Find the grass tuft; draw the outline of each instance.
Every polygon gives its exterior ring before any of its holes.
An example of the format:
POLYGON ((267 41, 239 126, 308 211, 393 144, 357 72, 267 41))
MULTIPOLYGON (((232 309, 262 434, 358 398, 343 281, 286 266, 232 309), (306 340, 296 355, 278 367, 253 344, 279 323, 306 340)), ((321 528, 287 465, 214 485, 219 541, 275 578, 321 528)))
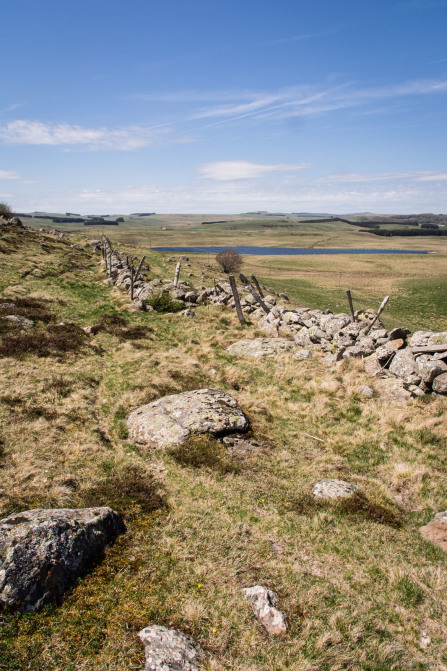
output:
POLYGON ((239 464, 234 460, 223 445, 216 439, 209 435, 196 435, 189 438, 184 444, 170 448, 168 452, 179 465, 199 469, 206 468, 221 474, 232 473, 238 473, 240 470, 239 464))

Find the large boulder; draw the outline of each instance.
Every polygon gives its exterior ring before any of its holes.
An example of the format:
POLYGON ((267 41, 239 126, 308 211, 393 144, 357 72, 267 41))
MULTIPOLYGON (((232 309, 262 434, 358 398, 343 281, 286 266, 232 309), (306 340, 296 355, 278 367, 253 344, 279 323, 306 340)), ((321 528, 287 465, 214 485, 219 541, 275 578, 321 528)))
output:
POLYGON ((253 339, 247 339, 238 341, 232 344, 227 348, 227 352, 232 355, 247 356, 256 358, 276 355, 295 349, 295 345, 294 341, 283 338, 257 338, 253 339))
POLYGON ((155 625, 151 625, 140 631, 138 635, 145 648, 145 664, 144 671, 198 671, 199 668, 204 658, 204 654, 197 644, 189 637, 177 630, 167 628, 163 626, 155 625))
POLYGON ((234 433, 243 433, 249 429, 249 421, 235 399, 227 393, 214 389, 206 388, 167 396, 135 410, 128 416, 129 439, 137 444, 158 447, 166 447, 185 443, 191 433, 203 434, 208 433, 218 436, 234 433))
POLYGON ((435 393, 443 395, 447 395, 447 373, 443 373, 433 379, 432 388, 435 393))
POLYGON ((60 598, 79 576, 83 575, 92 564, 101 554, 105 546, 126 530, 122 517, 109 507, 80 509, 37 509, 11 515, 0 521, 0 605, 13 609, 30 612, 38 611, 46 604, 60 598))

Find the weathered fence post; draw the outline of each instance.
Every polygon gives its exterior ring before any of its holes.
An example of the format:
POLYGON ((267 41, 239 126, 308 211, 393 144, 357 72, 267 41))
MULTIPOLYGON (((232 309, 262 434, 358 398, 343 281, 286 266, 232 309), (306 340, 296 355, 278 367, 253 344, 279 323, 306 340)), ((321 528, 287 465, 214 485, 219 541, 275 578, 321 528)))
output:
POLYGON ((246 324, 242 310, 239 296, 237 288, 235 279, 233 275, 229 275, 229 280, 232 291, 236 309, 237 315, 242 326, 246 324))
POLYGON ((350 310, 351 316, 351 322, 355 322, 355 316, 352 299, 350 290, 348 289, 346 292, 350 310))
POLYGON ((181 266, 181 264, 182 263, 178 262, 176 268, 174 279, 174 288, 177 288, 178 284, 181 266))
POLYGON ((131 274, 130 279, 131 282, 130 287, 130 295, 131 301, 133 301, 134 295, 134 271, 133 265, 130 270, 131 274))
POLYGON ((110 252, 109 261, 109 274, 111 277, 112 273, 112 252, 110 252))
POLYGON ((137 280, 144 262, 145 258, 145 256, 143 256, 141 260, 139 265, 135 274, 135 281, 137 280))
POLYGON ((365 337, 371 330, 373 326, 379 318, 389 300, 389 296, 386 296, 382 302, 380 306, 376 316, 372 321, 369 326, 365 329, 364 333, 365 337))
POLYGON ((261 298, 264 298, 264 295, 257 279, 254 275, 251 275, 251 279, 255 286, 261 298))
POLYGON ((257 293, 248 280, 243 274, 238 274, 241 281, 245 286, 251 293, 257 302, 266 314, 270 313, 270 309, 262 299, 257 293))

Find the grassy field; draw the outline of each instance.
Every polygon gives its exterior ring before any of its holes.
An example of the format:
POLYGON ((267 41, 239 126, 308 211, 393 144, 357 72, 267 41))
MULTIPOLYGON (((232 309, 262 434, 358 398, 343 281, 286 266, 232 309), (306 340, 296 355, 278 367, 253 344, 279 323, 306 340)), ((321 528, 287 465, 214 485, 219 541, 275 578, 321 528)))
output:
MULTIPOLYGON (((22 314, 36 318, 36 325, 25 344, 23 333, 3 332, 10 349, 2 351, 0 378, 1 515, 34 507, 111 506, 123 513, 129 532, 107 551, 105 560, 77 584, 59 605, 47 606, 39 615, 0 614, 0 670, 5 671, 122 671, 143 666, 143 651, 135 634, 150 623, 174 626, 193 636, 208 653, 204 671, 332 671, 445 670, 447 666, 447 565, 444 553, 421 538, 417 529, 445 506, 446 399, 425 397, 413 405, 399 406, 360 397, 359 384, 375 384, 353 360, 329 371, 321 359, 295 361, 285 355, 274 360, 235 359, 224 351, 228 343, 258 334, 254 325, 241 329, 232 311, 205 306, 190 320, 178 315, 130 312, 128 296, 104 283, 98 255, 37 234, 1 231, 2 300, 18 300, 22 314), (235 396, 248 414, 263 451, 250 457, 231 457, 215 440, 205 437, 178 451, 143 451, 128 442, 125 418, 132 409, 167 394, 208 386, 223 389, 235 396), (258 583, 275 589, 291 624, 285 639, 267 639, 239 590, 258 583), (316 502, 310 495, 312 484, 329 476, 356 482, 364 496, 347 505, 316 502), (97 335, 69 340, 59 322, 98 325, 97 335)), ((438 260, 400 257, 355 257, 349 270, 355 302, 376 304, 388 289, 388 273, 396 275, 400 287, 392 297, 389 314, 405 321, 414 310, 414 323, 432 318, 428 326, 438 326, 437 306, 412 307, 412 273, 425 280, 421 294, 434 296, 438 260)), ((285 258, 253 258, 247 268, 297 298, 300 304, 321 304, 330 299, 338 309, 345 309, 337 275, 349 272, 343 257, 331 257, 329 270, 322 258, 285 258), (274 261, 276 277, 268 271, 274 261)), ((169 255, 121 244, 121 250, 147 255, 151 269, 147 277, 171 276, 176 263, 168 262, 169 255)), ((192 282, 209 285, 216 273, 206 265, 206 259, 191 259, 192 282)))

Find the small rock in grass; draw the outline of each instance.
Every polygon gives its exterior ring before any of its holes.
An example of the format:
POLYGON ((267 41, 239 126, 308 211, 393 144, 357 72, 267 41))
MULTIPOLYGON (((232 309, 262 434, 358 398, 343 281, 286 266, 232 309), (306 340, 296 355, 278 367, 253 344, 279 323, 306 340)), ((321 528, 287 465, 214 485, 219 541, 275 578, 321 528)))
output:
POLYGON ((233 355, 246 356, 257 358, 261 357, 274 356, 293 349, 295 345, 293 341, 283 338, 256 338, 252 339, 249 339, 237 341, 227 348, 227 352, 233 355))
POLYGON ((305 360, 312 359, 313 355, 311 351, 306 349, 296 351, 293 355, 293 358, 299 360, 305 360))
POLYGON ((374 390, 369 386, 367 385, 364 385, 360 386, 359 391, 361 395, 367 398, 373 398, 374 394, 374 390))
POLYGON ((254 613, 266 630, 271 635, 284 635, 287 630, 287 618, 285 613, 276 608, 278 598, 276 594, 270 590, 260 585, 257 585, 250 588, 245 588, 242 590, 245 596, 250 602, 254 613))
POLYGON ((314 496, 318 498, 329 498, 333 499, 351 496, 358 488, 355 484, 337 479, 326 479, 315 484, 312 489, 314 496))
POLYGON ((34 321, 31 320, 19 315, 8 315, 4 317, 3 318, 3 319, 9 321, 18 325, 26 329, 32 328, 34 325, 34 321))
POLYGON ((447 553, 447 510, 439 513, 426 525, 420 528, 420 533, 425 539, 438 545, 443 550, 447 553))
POLYGON ((163 626, 151 625, 140 631, 138 635, 145 648, 145 664, 144 671, 198 671, 201 663, 204 658, 203 653, 197 644, 189 637, 177 630, 167 628, 163 626))

